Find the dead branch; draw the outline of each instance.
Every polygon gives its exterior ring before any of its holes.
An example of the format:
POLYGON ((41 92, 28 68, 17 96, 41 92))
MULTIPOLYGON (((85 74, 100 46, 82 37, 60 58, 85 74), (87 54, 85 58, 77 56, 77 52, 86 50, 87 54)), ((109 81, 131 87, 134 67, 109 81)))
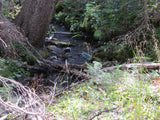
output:
POLYGON ((107 112, 111 112, 116 109, 118 108, 114 108, 110 109, 104 108, 103 110, 99 112, 89 119, 90 120, 92 120, 96 117, 100 116, 102 113, 107 112))
POLYGON ((0 39, 0 40, 5 48, 7 48, 7 44, 4 42, 5 41, 1 39, 1 36, 0 39))
POLYGON ((112 71, 117 69, 118 67, 120 70, 124 70, 136 68, 140 68, 143 67, 141 68, 151 69, 156 70, 154 69, 159 69, 160 67, 160 63, 132 63, 130 64, 124 64, 117 66, 108 67, 101 69, 104 71, 112 71))
POLYGON ((25 115, 38 116, 42 118, 45 116, 45 105, 41 99, 35 94, 34 90, 32 90, 27 87, 26 87, 19 83, 11 79, 10 79, 0 76, 0 81, 3 85, 3 89, 4 88, 8 91, 5 93, 2 92, 2 93, 0 97, 0 106, 2 106, 6 108, 8 112, 9 109, 9 112, 15 114, 16 116, 21 115, 25 115), (7 95, 7 97, 4 96, 7 95), (4 94, 6 95, 3 95, 4 94))
POLYGON ((77 71, 76 69, 80 70, 88 68, 86 67, 88 66, 82 65, 68 64, 68 69, 66 72, 66 67, 64 63, 64 65, 62 64, 54 63, 54 62, 43 59, 42 60, 42 64, 39 65, 43 68, 45 68, 51 70, 51 71, 55 71, 67 73, 68 71, 68 74, 73 75, 77 77, 77 79, 87 79, 90 77, 88 75, 82 72, 77 71))

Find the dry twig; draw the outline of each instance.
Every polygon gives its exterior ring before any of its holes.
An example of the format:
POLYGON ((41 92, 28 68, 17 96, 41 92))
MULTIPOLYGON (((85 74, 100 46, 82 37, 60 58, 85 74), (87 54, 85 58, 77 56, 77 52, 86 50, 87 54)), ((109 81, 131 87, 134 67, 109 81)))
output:
POLYGON ((93 116, 88 120, 92 120, 96 117, 100 116, 102 113, 107 112, 111 112, 116 109, 118 108, 114 108, 110 109, 104 108, 104 109, 93 116))
POLYGON ((26 87, 19 83, 11 79, 5 78, 0 76, 0 81, 3 85, 3 88, 7 90, 6 92, 1 92, 0 101, 0 106, 2 106, 8 111, 16 116, 23 115, 31 115, 31 116, 44 118, 45 116, 45 105, 41 99, 35 94, 34 90, 32 90, 27 87, 26 87))

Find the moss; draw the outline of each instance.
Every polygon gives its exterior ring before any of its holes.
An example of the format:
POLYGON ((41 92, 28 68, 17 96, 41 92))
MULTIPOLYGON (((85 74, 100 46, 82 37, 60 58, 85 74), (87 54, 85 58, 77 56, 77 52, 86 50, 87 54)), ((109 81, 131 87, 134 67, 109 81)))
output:
POLYGON ((18 42, 14 42, 13 45, 14 49, 15 49, 17 54, 23 59, 21 60, 26 60, 27 56, 28 56, 28 52, 27 52, 26 48, 22 47, 24 46, 22 45, 18 42))
MULTIPOLYGON (((19 56, 22 61, 27 61, 28 64, 32 65, 36 63, 36 59, 33 55, 29 53, 25 47, 18 42, 14 42, 13 45, 16 51, 16 52, 19 56)), ((48 53, 47 49, 42 49, 44 50, 39 50, 40 53, 43 58, 48 58, 49 57, 49 53, 48 53)))
POLYGON ((58 39, 56 38, 52 38, 53 41, 58 41, 58 39))
POLYGON ((65 42, 56 41, 55 44, 58 44, 67 45, 71 43, 65 42))
POLYGON ((51 45, 47 46, 47 50, 48 49, 52 51, 54 51, 57 47, 54 45, 51 45))
POLYGON ((47 58, 49 57, 49 51, 48 53, 47 49, 43 49, 45 50, 39 50, 40 53, 42 57, 46 59, 47 58))

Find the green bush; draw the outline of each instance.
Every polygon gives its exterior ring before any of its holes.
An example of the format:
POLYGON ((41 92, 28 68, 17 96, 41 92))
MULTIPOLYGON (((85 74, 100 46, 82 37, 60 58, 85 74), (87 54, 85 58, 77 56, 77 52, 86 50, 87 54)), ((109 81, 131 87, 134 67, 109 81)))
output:
POLYGON ((99 0, 83 1, 75 0, 64 0, 58 4, 56 8, 56 12, 55 19, 60 22, 64 22, 72 31, 81 31, 92 34, 94 37, 100 40, 105 40, 106 36, 106 35, 111 34, 115 32, 120 31, 127 28, 127 29, 131 26, 132 26, 136 19, 135 19, 137 15, 134 15, 134 13, 143 7, 138 0, 136 3, 136 1, 132 2, 131 0, 123 0, 125 1, 117 0, 113 1, 111 0, 107 1, 99 0))
POLYGON ((4 76, 2 77, 7 77, 13 79, 15 79, 17 77, 30 77, 28 76, 30 75, 29 70, 24 66, 28 63, 24 62, 20 61, 21 60, 17 61, 19 60, 5 59, 7 60, 1 60, 0 63, 0 69, 1 67, 0 71, 0 75, 4 76))
POLYGON ((148 29, 143 23, 145 17, 144 6, 144 1, 126 0, 106 0, 108 1, 100 0, 92 0, 88 1, 86 0, 82 1, 76 0, 64 0, 57 5, 57 12, 55 16, 56 20, 63 23, 72 31, 77 32, 84 33, 88 35, 93 36, 95 41, 98 41, 99 44, 104 46, 95 51, 98 51, 100 49, 105 49, 104 54, 100 56, 101 55, 94 55, 95 60, 101 61, 102 56, 104 60, 119 60, 124 62, 127 58, 134 57, 147 57, 160 61, 159 42, 159 24, 160 24, 158 16, 155 14, 158 12, 159 6, 158 0, 152 1, 154 0, 149 0, 147 5, 149 18, 152 20, 149 23, 149 25, 153 26, 148 29), (122 44, 116 44, 116 39, 119 38, 121 39, 117 40, 121 42, 125 40, 128 43, 122 44), (154 25, 155 33, 151 33, 154 25), (152 39, 154 34, 157 40, 152 39), (125 38, 124 35, 129 35, 129 37, 125 38), (110 45, 112 46, 106 46, 106 42, 110 45), (135 52, 135 55, 132 53, 135 52))
POLYGON ((93 54, 92 60, 95 60, 101 62, 107 61, 111 61, 116 60, 120 62, 124 62, 127 61, 128 58, 132 58, 133 56, 132 50, 128 43, 126 42, 122 42, 121 44, 117 44, 113 42, 109 42, 104 46, 102 46, 95 50, 93 54))

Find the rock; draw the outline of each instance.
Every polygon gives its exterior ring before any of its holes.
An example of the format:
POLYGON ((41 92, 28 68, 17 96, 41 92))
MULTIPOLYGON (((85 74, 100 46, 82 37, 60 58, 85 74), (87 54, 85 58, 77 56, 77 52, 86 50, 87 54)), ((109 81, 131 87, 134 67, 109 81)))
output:
POLYGON ((74 45, 72 44, 69 43, 71 42, 67 42, 57 41, 52 41, 52 44, 58 47, 62 47, 60 48, 67 47, 74 47, 74 45))
POLYGON ((56 38, 52 38, 53 41, 58 41, 58 39, 56 38))
POLYGON ((47 46, 48 49, 54 51, 57 47, 54 45, 51 45, 47 46))
POLYGON ((66 53, 71 52, 71 48, 70 47, 66 47, 65 49, 64 47, 64 52, 66 53))
POLYGON ((51 59, 57 59, 57 57, 65 57, 67 53, 71 52, 71 48, 69 47, 67 47, 63 49, 59 48, 54 45, 50 45, 47 47, 51 52, 52 53, 55 55, 50 58, 51 59))
POLYGON ((57 56, 51 56, 50 59, 52 60, 57 59, 57 56))
POLYGON ((63 53, 63 49, 59 48, 54 45, 50 45, 47 47, 52 53, 59 54, 63 53))

